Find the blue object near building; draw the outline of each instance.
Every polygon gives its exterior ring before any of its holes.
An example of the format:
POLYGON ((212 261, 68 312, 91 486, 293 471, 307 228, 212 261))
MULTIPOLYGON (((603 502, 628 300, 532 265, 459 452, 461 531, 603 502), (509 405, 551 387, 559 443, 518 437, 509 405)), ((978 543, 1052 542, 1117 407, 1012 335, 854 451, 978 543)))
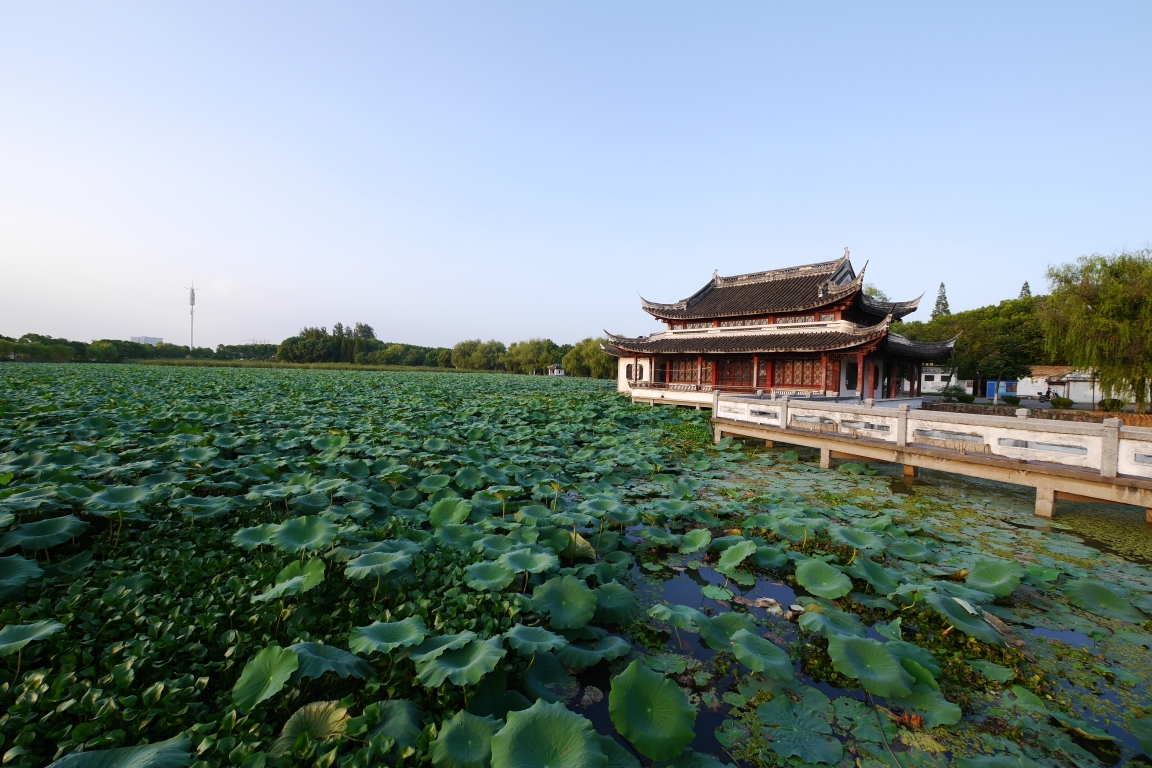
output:
MULTIPOLYGON (((1018 382, 1016 381, 999 381, 999 393, 1000 397, 1007 395, 1016 395, 1018 382)), ((986 398, 993 399, 997 382, 993 381, 986 381, 986 398)))

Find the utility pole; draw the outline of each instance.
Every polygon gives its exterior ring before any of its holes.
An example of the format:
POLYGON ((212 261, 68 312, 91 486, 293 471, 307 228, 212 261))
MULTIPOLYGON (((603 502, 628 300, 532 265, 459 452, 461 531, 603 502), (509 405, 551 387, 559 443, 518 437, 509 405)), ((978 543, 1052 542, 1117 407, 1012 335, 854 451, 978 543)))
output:
POLYGON ((190 320, 190 335, 189 358, 191 358, 194 348, 194 311, 196 298, 195 294, 194 281, 192 287, 189 288, 190 320))

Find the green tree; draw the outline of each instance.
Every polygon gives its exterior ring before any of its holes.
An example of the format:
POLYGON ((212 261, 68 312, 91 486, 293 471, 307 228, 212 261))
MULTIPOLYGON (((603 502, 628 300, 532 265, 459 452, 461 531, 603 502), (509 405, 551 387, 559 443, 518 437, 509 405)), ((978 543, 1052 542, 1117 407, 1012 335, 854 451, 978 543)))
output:
POLYGON ((1032 292, 1028 281, 1025 281, 1023 284, 1018 298, 1022 299, 1031 298, 1032 296, 1032 292))
POLYGON ((568 375, 607 379, 615 378, 617 373, 617 359, 605 353, 600 346, 604 339, 586 338, 575 345, 562 359, 562 365, 568 375))
POLYGON ((1047 272, 1050 291, 1042 316, 1050 352, 1064 356, 1070 365, 1095 372, 1103 389, 1111 395, 1131 392, 1138 412, 1148 410, 1149 380, 1152 376, 1152 248, 1139 251, 1081 257, 1073 264, 1050 267, 1047 272))
POLYGON ((931 316, 932 320, 942 316, 947 316, 951 314, 944 284, 941 283, 938 290, 938 294, 936 300, 931 316))
POLYGON ((517 373, 530 374, 538 374, 545 373, 549 365, 561 363, 563 356, 558 345, 549 339, 530 339, 530 340, 512 343, 503 357, 503 363, 506 370, 517 373))
POLYGON ((880 302, 890 302, 891 300, 887 294, 881 289, 875 285, 867 282, 864 286, 863 291, 867 296, 880 302))

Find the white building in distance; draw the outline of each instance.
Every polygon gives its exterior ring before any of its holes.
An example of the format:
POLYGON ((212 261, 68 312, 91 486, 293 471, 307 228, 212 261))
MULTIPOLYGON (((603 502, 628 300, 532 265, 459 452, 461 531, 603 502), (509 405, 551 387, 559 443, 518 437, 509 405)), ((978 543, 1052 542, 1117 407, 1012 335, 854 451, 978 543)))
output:
POLYGON ((163 342, 163 338, 158 337, 140 336, 134 336, 129 338, 131 342, 156 346, 163 342))

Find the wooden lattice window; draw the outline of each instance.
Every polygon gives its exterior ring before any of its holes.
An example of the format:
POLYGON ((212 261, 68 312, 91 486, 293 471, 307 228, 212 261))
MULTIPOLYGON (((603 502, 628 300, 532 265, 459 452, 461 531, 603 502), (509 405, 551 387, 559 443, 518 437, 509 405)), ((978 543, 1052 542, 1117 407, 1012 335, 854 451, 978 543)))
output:
POLYGON ((773 386, 782 387, 819 387, 822 383, 822 378, 819 359, 805 358, 790 358, 776 361, 774 368, 773 386))

